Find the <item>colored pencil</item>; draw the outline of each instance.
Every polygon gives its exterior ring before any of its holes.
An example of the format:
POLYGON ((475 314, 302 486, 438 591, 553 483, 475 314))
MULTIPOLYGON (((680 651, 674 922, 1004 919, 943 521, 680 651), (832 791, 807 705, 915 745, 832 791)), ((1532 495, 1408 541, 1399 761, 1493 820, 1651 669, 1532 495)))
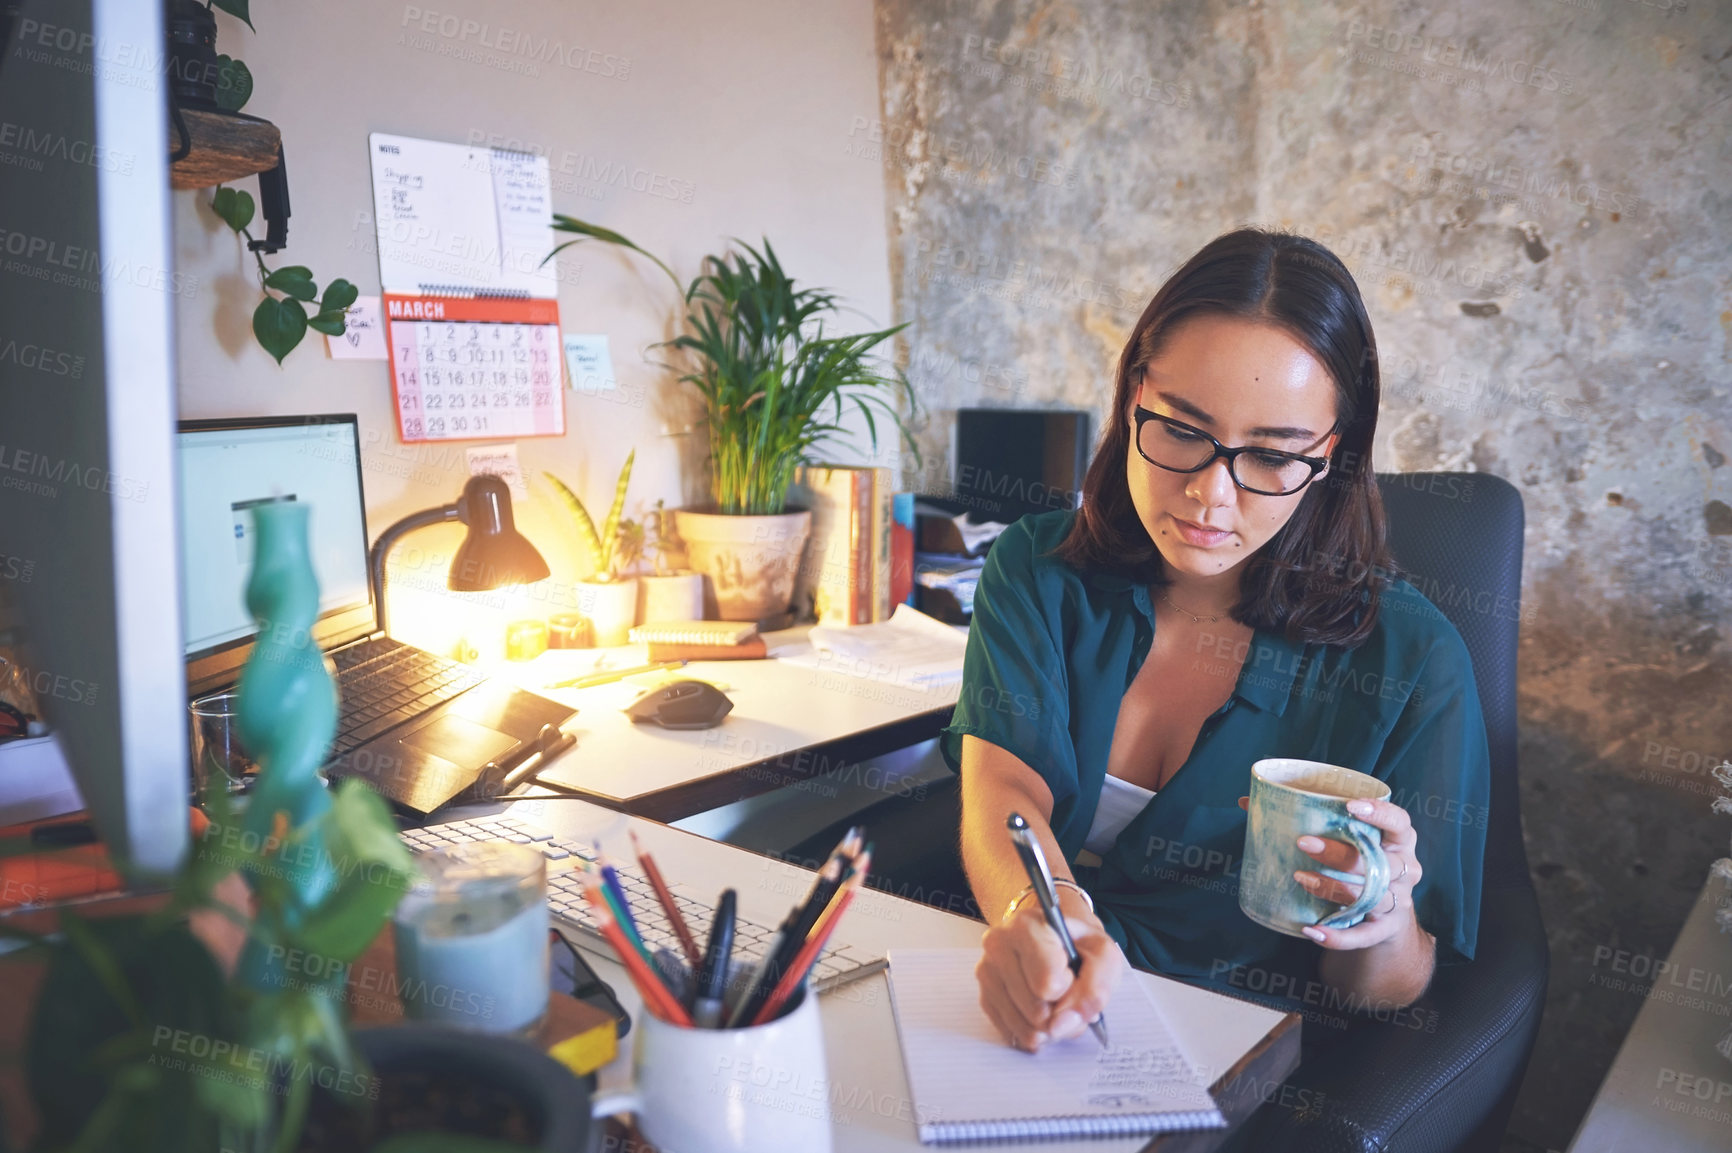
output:
POLYGON ((670 925, 677 936, 688 963, 694 973, 701 964, 702 954, 695 938, 655 862, 639 843, 635 830, 629 830, 629 835, 640 866, 647 877, 670 925))
POLYGON ((592 862, 581 862, 583 872, 588 880, 585 885, 592 885, 605 903, 626 938, 648 964, 652 959, 652 954, 636 929, 626 910, 621 907, 619 894, 606 884, 599 870, 592 862))
POLYGON ((843 863, 833 856, 824 865, 806 899, 791 909, 770 940, 746 987, 745 991, 727 1020, 730 1027, 745 1025, 753 1018, 771 993, 804 939, 804 931, 797 927, 807 920, 806 909, 813 908, 812 921, 821 913, 824 905, 815 903, 821 898, 825 904, 842 878, 843 863))
POLYGON ((624 926, 631 930, 634 936, 640 936, 631 913, 628 899, 616 869, 602 852, 599 840, 594 842, 597 855, 595 863, 610 890, 617 899, 624 926))
POLYGON ((552 689, 570 688, 579 689, 612 683, 637 674, 667 669, 683 667, 687 661, 680 659, 672 659, 652 662, 642 665, 619 669, 594 672, 549 684, 545 687, 552 689))
POLYGON ((693 1027, 692 1019, 655 972, 652 964, 648 963, 626 938, 597 885, 587 885, 585 891, 599 930, 615 951, 647 1006, 669 1022, 687 1027, 693 1027))
POLYGON ((821 868, 806 898, 791 910, 767 945, 763 957, 746 986, 746 991, 728 1018, 729 1028, 745 1025, 754 1017, 774 988, 805 937, 844 879, 843 868, 854 859, 862 838, 858 826, 850 828, 821 868))
MULTIPOLYGON (((806 977, 864 880, 865 872, 863 868, 856 872, 820 917, 776 987, 752 1021, 753 1025, 763 1024, 775 1019, 776 1015, 806 977)), ((870 855, 868 849, 861 857, 870 855)))

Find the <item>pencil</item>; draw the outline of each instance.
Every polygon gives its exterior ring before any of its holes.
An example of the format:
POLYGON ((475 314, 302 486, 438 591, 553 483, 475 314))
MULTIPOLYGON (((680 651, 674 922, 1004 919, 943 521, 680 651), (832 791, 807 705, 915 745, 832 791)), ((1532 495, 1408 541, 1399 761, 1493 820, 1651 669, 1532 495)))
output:
POLYGON ((587 688, 619 681, 627 677, 647 672, 683 667, 687 661, 681 659, 654 662, 627 668, 590 673, 546 685, 549 689, 569 688, 576 689, 587 688))
POLYGON ((587 885, 585 891, 599 930, 618 955, 646 1005, 666 1020, 678 1025, 693 1027, 693 1020, 657 975, 654 969, 628 941, 608 906, 599 886, 587 885))
POLYGON ((616 869, 602 852, 599 840, 595 842, 597 856, 595 863, 602 877, 617 901, 619 914, 625 927, 631 930, 633 936, 640 936, 631 913, 629 903, 616 869))
POLYGON ((652 960, 652 956, 626 910, 620 905, 620 894, 605 883, 605 879, 593 863, 583 861, 583 871, 587 879, 586 887, 593 886, 610 911, 625 937, 648 963, 652 960))
MULTIPOLYGON (((854 874, 820 917, 776 987, 752 1021, 753 1026, 771 1021, 805 978, 848 907, 864 879, 864 868, 854 874)), ((861 857, 870 855, 868 849, 861 857)))
POLYGON ((742 996, 728 1019, 728 1026, 735 1027, 748 1024, 773 990, 804 938, 844 880, 843 867, 855 859, 862 837, 859 826, 850 828, 821 868, 806 899, 792 908, 771 939, 742 996))
POLYGON ((643 850, 634 830, 627 830, 640 866, 647 877, 670 925, 678 938, 682 949, 694 973, 701 964, 702 953, 686 921, 653 859, 643 850))

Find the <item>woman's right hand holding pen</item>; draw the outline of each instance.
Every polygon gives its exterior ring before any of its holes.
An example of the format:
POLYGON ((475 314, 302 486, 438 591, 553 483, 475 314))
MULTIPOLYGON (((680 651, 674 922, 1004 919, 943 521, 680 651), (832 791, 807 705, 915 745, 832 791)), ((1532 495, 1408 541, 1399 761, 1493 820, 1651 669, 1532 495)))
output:
POLYGON ((1121 949, 1083 899, 1067 885, 1058 888, 1059 906, 1083 965, 1074 978, 1058 935, 1048 924, 1036 899, 1025 898, 1003 922, 984 933, 982 956, 976 967, 982 1009, 1011 1045, 1033 1053, 1043 1044, 1080 1036, 1103 1011, 1129 967, 1121 949))

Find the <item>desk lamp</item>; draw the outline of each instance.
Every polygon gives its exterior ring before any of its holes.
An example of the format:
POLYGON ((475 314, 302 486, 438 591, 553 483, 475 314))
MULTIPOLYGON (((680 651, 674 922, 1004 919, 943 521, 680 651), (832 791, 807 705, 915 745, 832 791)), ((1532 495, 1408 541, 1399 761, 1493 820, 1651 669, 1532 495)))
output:
POLYGON ((446 586, 453 591, 476 592, 545 579, 550 575, 548 564, 534 546, 516 530, 508 487, 497 475, 479 475, 470 477, 456 502, 410 514, 383 530, 371 552, 372 583, 378 602, 379 630, 388 633, 385 599, 385 572, 388 553, 402 537, 421 527, 458 520, 469 527, 464 540, 453 556, 446 586))

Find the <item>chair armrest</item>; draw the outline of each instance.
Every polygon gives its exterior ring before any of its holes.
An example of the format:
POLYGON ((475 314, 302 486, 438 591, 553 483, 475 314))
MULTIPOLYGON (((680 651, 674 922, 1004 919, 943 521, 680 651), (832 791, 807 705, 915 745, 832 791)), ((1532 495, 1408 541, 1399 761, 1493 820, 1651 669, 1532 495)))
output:
POLYGON ((1363 1151, 1367 1153, 1452 1153, 1478 1134, 1492 1113, 1503 1106, 1524 1071, 1543 1010, 1550 956, 1533 888, 1517 884, 1484 889, 1476 959, 1469 963, 1439 967, 1425 996, 1400 1012, 1352 1016, 1328 1005, 1306 1005, 1301 1066, 1286 1083, 1297 1091, 1265 1098, 1307 1102, 1303 1110, 1266 1104, 1231 1144, 1234 1149, 1278 1149, 1297 1153, 1363 1151))

